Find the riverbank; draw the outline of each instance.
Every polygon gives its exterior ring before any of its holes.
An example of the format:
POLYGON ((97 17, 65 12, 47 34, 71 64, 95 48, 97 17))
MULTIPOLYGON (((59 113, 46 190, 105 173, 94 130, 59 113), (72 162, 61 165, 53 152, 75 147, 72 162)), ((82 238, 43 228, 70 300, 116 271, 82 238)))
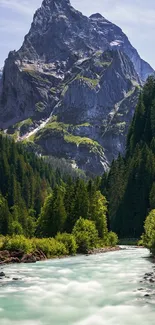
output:
MULTIPOLYGON (((3 251, 0 251, 0 265, 4 265, 18 263, 36 263, 36 262, 50 259, 63 258, 71 256, 72 255, 66 255, 54 256, 49 258, 40 250, 38 250, 32 253, 28 254, 24 254, 24 252, 22 251, 18 251, 10 252, 7 250, 3 251)), ((93 255, 111 252, 123 250, 124 249, 119 246, 117 246, 115 247, 94 248, 94 249, 88 251, 87 254, 83 254, 86 255, 93 255)))
POLYGON ((29 254, 25 254, 23 251, 19 250, 11 252, 7 251, 9 250, 3 250, 5 251, 0 251, 0 265, 10 264, 17 263, 36 263, 37 261, 46 260, 47 258, 47 257, 41 250, 37 250, 34 252, 29 254))
POLYGON ((93 249, 88 251, 88 255, 93 255, 105 253, 117 251, 123 250, 124 249, 119 246, 114 246, 116 247, 111 247, 97 248, 93 249))

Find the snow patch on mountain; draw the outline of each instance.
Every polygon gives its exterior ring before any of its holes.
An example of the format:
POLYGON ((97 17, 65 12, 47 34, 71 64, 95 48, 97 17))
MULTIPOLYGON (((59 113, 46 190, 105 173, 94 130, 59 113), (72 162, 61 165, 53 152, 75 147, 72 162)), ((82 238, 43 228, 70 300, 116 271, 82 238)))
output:
POLYGON ((114 46, 121 46, 123 42, 124 41, 119 40, 115 40, 111 42, 110 41, 110 45, 113 47, 114 46))

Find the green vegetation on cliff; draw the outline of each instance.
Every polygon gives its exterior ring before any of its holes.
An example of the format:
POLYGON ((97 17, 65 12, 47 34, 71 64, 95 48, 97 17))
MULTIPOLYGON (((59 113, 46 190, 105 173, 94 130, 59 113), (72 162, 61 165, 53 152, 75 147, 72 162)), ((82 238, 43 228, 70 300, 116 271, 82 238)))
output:
POLYGON ((90 125, 89 123, 85 123, 80 125, 74 125, 66 124, 62 122, 53 121, 48 123, 47 123, 45 127, 39 131, 36 135, 34 135, 30 138, 28 138, 28 141, 40 142, 41 140, 49 137, 52 136, 56 137, 57 136, 61 136, 66 143, 71 143, 77 145, 77 146, 82 145, 90 146, 90 148, 101 148, 100 144, 98 142, 86 137, 76 136, 71 133, 75 128, 85 127, 89 127, 90 125))
POLYGON ((77 145, 81 145, 79 144, 94 146, 98 147, 101 145, 97 144, 99 143, 89 138, 77 136, 75 136, 71 134, 66 134, 64 138, 65 141, 71 143, 75 143, 77 145))
POLYGON ((77 75, 76 79, 81 80, 85 82, 89 85, 94 88, 99 84, 99 79, 92 79, 87 77, 81 76, 80 74, 78 75, 77 75))

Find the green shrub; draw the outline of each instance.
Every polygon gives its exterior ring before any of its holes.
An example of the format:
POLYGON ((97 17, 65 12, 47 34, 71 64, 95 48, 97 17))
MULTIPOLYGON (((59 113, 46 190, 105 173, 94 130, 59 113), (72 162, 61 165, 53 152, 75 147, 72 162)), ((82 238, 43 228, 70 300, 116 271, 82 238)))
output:
POLYGON ((34 246, 36 250, 40 250, 48 257, 46 258, 51 258, 57 256, 69 255, 67 249, 64 244, 60 242, 53 238, 47 238, 39 239, 33 238, 35 239, 32 239, 33 244, 33 248, 34 246))
POLYGON ((4 236, 0 235, 0 250, 2 250, 3 246, 3 245, 5 238, 4 236))
POLYGON ((8 237, 5 237, 2 248, 3 250, 14 251, 20 250, 24 252, 25 253, 29 253, 33 251, 33 248, 31 240, 28 239, 21 235, 16 235, 12 237, 6 236, 8 237))
POLYGON ((37 238, 29 239, 21 235, 17 235, 10 237, 8 236, 3 238, 3 240, 1 244, 1 248, 2 250, 15 251, 21 250, 25 253, 31 253, 37 251, 35 250, 40 250, 48 257, 46 258, 50 258, 58 256, 63 256, 68 255, 68 250, 64 243, 56 240, 57 239, 52 238, 48 238, 38 239, 37 238))
POLYGON ((9 234, 12 235, 22 235, 23 233, 22 225, 17 221, 14 221, 11 223, 10 230, 9 234))
POLYGON ((75 237, 78 248, 78 252, 81 253, 86 253, 90 250, 96 247, 97 247, 98 241, 99 241, 98 232, 93 221, 86 220, 82 218, 80 218, 76 223, 73 229, 73 234, 75 237))
POLYGON ((28 237, 32 238, 34 236, 36 227, 36 222, 34 221, 34 217, 28 216, 27 219, 27 227, 26 227, 27 229, 25 233, 27 237, 28 237))
POLYGON ((153 209, 149 214, 147 217, 145 221, 144 228, 145 232, 142 236, 142 240, 141 243, 150 250, 150 251, 155 257, 155 209, 153 209))
POLYGON ((75 238, 72 234, 68 234, 66 233, 60 234, 60 233, 56 236, 56 240, 59 242, 63 243, 65 246, 69 255, 75 255, 77 251, 77 246, 75 238))
POLYGON ((111 232, 108 233, 108 239, 107 237, 108 246, 114 247, 115 246, 118 244, 118 238, 117 234, 111 231, 111 232))
POLYGON ((90 244, 89 235, 87 232, 78 232, 76 235, 76 240, 78 247, 78 252, 84 254, 89 253, 87 252, 95 247, 95 245, 92 245, 90 244))
POLYGON ((142 238, 137 242, 137 246, 143 246, 143 242, 142 238))

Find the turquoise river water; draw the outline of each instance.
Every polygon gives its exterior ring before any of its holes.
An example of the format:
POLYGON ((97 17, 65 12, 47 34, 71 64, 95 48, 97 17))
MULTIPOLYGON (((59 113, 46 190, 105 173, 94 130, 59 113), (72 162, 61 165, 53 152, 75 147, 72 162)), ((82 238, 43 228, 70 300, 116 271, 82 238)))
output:
POLYGON ((105 325, 155 325, 155 284, 148 284, 142 281, 145 273, 153 271, 153 265, 148 258, 149 252, 145 249, 128 248, 125 250, 119 251, 85 257, 81 256, 57 260, 51 260, 34 264, 26 264, 12 265, 1 267, 0 271, 4 271, 9 278, 0 280, 0 325, 105 325), (19 280, 13 282, 12 278, 18 278, 19 280), (144 297, 148 292, 151 297, 144 297))

